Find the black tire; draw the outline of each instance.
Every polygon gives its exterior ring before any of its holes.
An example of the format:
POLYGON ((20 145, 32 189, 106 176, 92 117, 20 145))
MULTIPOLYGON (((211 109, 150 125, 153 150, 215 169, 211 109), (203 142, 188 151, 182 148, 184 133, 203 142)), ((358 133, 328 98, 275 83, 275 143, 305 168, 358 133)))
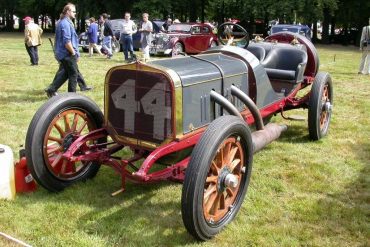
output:
POLYGON ((121 43, 120 45, 119 40, 116 40, 112 41, 112 52, 117 53, 121 51, 121 43))
MULTIPOLYGON (((182 193, 182 218, 185 226, 189 233, 198 239, 204 241, 210 239, 223 229, 237 214, 241 206, 246 193, 250 178, 252 166, 253 154, 253 148, 251 134, 249 128, 243 120, 234 116, 222 116, 211 123, 193 150, 189 164, 187 168, 182 193), (216 162, 221 157, 230 157, 225 155, 224 151, 229 140, 235 141, 235 147, 240 146, 230 160, 230 167, 224 162, 219 162, 221 165, 220 169, 217 168, 217 176, 213 176, 216 162), (223 196, 223 210, 220 202, 214 210, 220 210, 220 215, 213 217, 211 213, 207 210, 207 206, 214 192, 207 191, 212 186, 218 186, 216 192, 214 202, 223 196), (234 175, 234 172, 239 172, 238 184, 236 190, 231 199, 227 189, 233 190, 225 185, 226 178, 223 174, 230 174, 234 175), (213 182, 206 182, 211 176, 216 177, 213 182), (209 193, 209 197, 204 202, 204 196, 209 193), (238 165, 231 165, 239 159, 238 165), (206 206, 206 211, 202 208, 206 206), (222 163, 226 164, 222 167, 222 163), (205 218, 209 216, 209 220, 205 218), (226 203, 229 198, 230 200, 226 203)), ((235 149, 231 143, 229 147, 229 154, 235 149)), ((214 206, 211 201, 210 212, 214 206)))
MULTIPOLYGON (((104 118, 102 113, 98 106, 91 100, 85 96, 80 95, 73 93, 67 93, 53 97, 40 107, 34 116, 28 128, 25 145, 26 149, 26 153, 27 165, 34 179, 42 186, 48 190, 53 192, 57 192, 62 190, 66 187, 78 181, 83 181, 87 179, 92 178, 96 175, 101 165, 96 162, 80 162, 75 175, 68 176, 59 176, 55 174, 51 162, 59 159, 54 166, 59 166, 59 163, 62 162, 60 170, 67 166, 71 169, 76 169, 77 163, 73 163, 63 164, 64 160, 59 157, 68 147, 76 137, 72 137, 72 133, 77 134, 78 131, 85 133, 102 127, 104 122, 104 118), (55 131, 53 123, 58 124, 57 117, 65 115, 68 120, 67 112, 73 113, 73 120, 77 119, 76 123, 71 125, 68 133, 65 126, 64 133, 65 137, 61 137, 62 144, 50 145, 49 139, 45 139, 49 133, 52 138, 52 131, 55 131), (77 122, 80 116, 76 113, 80 113, 87 124, 77 122), (51 153, 47 153, 53 146, 59 149, 51 153)), ((98 143, 105 142, 106 138, 98 139, 98 143)))
POLYGON ((308 116, 308 127, 310 139, 314 140, 318 140, 327 135, 330 123, 332 111, 333 99, 333 91, 332 80, 329 73, 323 72, 319 72, 316 76, 313 84, 311 89, 309 101, 308 116))
POLYGON ((82 51, 86 53, 87 52, 89 52, 89 49, 84 47, 82 47, 82 51))
POLYGON ((176 42, 173 49, 175 50, 173 51, 177 54, 181 54, 185 52, 185 50, 183 44, 179 42, 176 42))

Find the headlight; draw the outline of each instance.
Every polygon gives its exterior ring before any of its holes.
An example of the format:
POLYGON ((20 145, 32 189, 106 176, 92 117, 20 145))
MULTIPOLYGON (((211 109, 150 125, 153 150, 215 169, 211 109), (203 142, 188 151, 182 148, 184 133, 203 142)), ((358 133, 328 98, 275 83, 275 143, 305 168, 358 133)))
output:
POLYGON ((167 34, 163 34, 163 40, 164 42, 168 42, 170 38, 167 34))

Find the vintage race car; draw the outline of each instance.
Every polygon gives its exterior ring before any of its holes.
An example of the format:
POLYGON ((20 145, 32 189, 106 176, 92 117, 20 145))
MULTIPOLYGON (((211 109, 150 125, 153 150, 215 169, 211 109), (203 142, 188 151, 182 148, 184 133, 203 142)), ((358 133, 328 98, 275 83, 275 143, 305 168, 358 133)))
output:
POLYGON ((212 28, 209 24, 195 23, 176 23, 178 24, 173 24, 169 27, 167 32, 161 32, 154 35, 152 43, 150 49, 150 53, 153 55, 159 54, 166 55, 170 55, 173 53, 183 53, 194 54, 199 53, 206 50, 211 47, 218 46, 217 36, 213 32, 212 28))
POLYGON ((319 61, 317 51, 311 42, 303 36, 287 32, 269 36, 262 42, 252 43, 245 48, 238 47, 248 42, 245 30, 236 24, 227 23, 219 27, 218 40, 227 45, 214 47, 198 55, 161 59, 145 63, 139 61, 113 67, 107 72, 105 80, 104 115, 98 106, 89 98, 73 93, 63 94, 53 97, 38 110, 30 123, 26 139, 26 158, 28 167, 37 182, 49 191, 60 191, 74 183, 95 177, 101 165, 111 166, 121 177, 122 186, 114 195, 124 191, 126 179, 139 183, 148 183, 165 180, 183 182, 181 205, 183 222, 189 233, 199 240, 211 239, 236 216, 243 202, 251 176, 253 155, 278 137, 288 126, 269 122, 271 116, 280 113, 284 118, 284 112, 292 109, 303 108, 308 109, 308 131, 311 139, 317 140, 327 135, 332 112, 333 98, 332 80, 328 73, 318 71, 319 61), (126 147, 132 150, 131 157, 121 157, 116 153, 126 147))

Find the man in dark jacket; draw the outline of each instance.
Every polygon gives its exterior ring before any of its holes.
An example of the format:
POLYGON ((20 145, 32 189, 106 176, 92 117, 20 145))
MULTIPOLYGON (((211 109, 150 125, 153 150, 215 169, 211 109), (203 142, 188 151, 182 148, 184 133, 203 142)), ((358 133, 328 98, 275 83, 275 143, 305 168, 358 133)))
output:
POLYGON ((103 30, 103 36, 104 34, 103 41, 103 48, 107 50, 107 58, 110 59, 111 59, 113 55, 112 50, 112 39, 115 40, 116 40, 116 36, 115 38, 113 31, 112 26, 108 18, 109 18, 109 15, 107 13, 103 13, 105 14, 102 14, 103 30))

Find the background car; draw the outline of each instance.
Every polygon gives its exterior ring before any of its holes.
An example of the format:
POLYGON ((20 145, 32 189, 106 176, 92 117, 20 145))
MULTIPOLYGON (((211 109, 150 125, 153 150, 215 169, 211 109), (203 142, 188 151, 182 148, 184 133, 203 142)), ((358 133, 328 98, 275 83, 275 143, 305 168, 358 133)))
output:
POLYGON ((271 35, 276 33, 286 31, 300 34, 304 36, 308 39, 311 40, 311 30, 308 26, 304 25, 291 25, 283 24, 279 24, 277 25, 273 25, 271 28, 271 35))
POLYGON ((154 36, 150 50, 150 53, 154 55, 159 54, 170 55, 174 51, 177 53, 182 53, 182 52, 194 54, 199 53, 206 50, 210 47, 218 46, 217 36, 213 33, 212 28, 210 25, 202 23, 179 23, 177 24, 173 24, 169 27, 167 32, 158 33, 154 36))

